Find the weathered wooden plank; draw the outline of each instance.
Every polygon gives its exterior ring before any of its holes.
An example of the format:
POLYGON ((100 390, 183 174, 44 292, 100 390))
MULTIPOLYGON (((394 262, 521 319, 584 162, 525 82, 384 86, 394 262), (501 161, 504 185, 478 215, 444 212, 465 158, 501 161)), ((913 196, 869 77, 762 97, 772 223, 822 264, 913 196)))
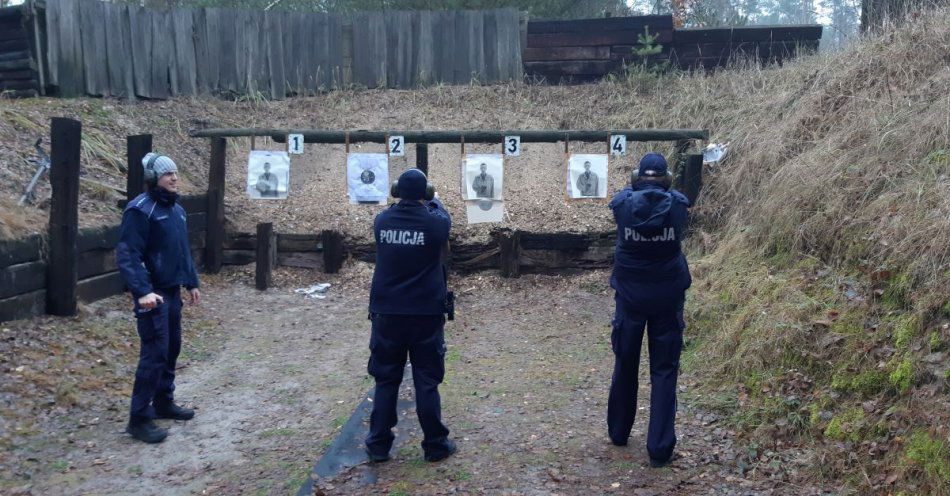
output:
MULTIPOLYGON (((637 44, 639 35, 644 34, 643 31, 614 31, 610 32, 535 34, 529 34, 527 38, 527 47, 533 48, 563 46, 594 46, 617 45, 628 45, 637 44)), ((673 37, 673 30, 662 30, 650 33, 657 35, 656 42, 661 44, 670 43, 673 37)), ((727 37, 724 41, 728 41, 727 37)))
POLYGON ((559 21, 529 21, 527 27, 529 34, 553 33, 579 33, 613 31, 642 31, 645 26, 649 26, 652 30, 673 29, 672 15, 649 15, 651 16, 618 17, 595 19, 586 19, 559 21))
POLYGON ((174 46, 175 52, 174 65, 176 69, 178 95, 191 96, 198 94, 197 83, 197 63, 194 36, 195 35, 194 14, 193 9, 178 8, 171 12, 171 19, 174 35, 174 46))
POLYGON ((111 249, 97 249, 87 251, 80 253, 77 264, 78 268, 78 277, 80 280, 118 270, 115 261, 115 251, 111 249))
POLYGON ((497 236, 500 253, 500 261, 499 266, 502 277, 512 277, 516 278, 520 276, 520 271, 522 247, 521 242, 522 233, 519 231, 501 231, 497 236))
POLYGON ((497 55, 499 59, 499 81, 521 80, 524 74, 522 61, 523 55, 520 32, 520 14, 517 10, 508 8, 496 11, 496 28, 499 41, 497 55))
POLYGON ((676 46, 672 52, 672 56, 679 57, 693 58, 702 57, 728 57, 731 52, 731 43, 725 43, 684 44, 676 46))
POLYGON ((0 299, 0 321, 6 321, 30 318, 44 314, 45 310, 46 290, 39 290, 28 293, 4 299, 0 299))
POLYGON ((0 61, 0 70, 4 71, 27 70, 36 70, 36 64, 32 58, 27 58, 23 59, 0 61))
POLYGON ((306 16, 305 39, 306 47, 304 54, 306 64, 304 74, 309 91, 316 92, 322 88, 331 88, 332 82, 326 76, 330 72, 329 47, 327 40, 329 32, 329 16, 322 13, 313 13, 306 16))
POLYGON ((733 28, 728 27, 726 28, 688 28, 675 30, 673 42, 676 47, 686 44, 727 43, 732 39, 733 28))
POLYGON ((229 232, 223 244, 223 248, 227 250, 254 250, 256 247, 256 235, 252 233, 241 233, 229 232))
POLYGON ((47 272, 47 264, 43 261, 33 261, 8 266, 0 269, 0 299, 3 299, 30 292, 44 288, 46 284, 47 272))
POLYGON ((491 10, 481 12, 483 27, 483 69, 482 71, 485 82, 493 82, 498 81, 501 70, 499 62, 499 43, 500 41, 498 33, 498 12, 491 10))
POLYGON ((151 78, 152 52, 152 23, 150 11, 141 7, 129 6, 128 11, 130 26, 130 34, 134 85, 135 95, 146 98, 152 98, 151 78))
POLYGON ((576 75, 604 75, 619 68, 619 64, 615 61, 609 60, 592 60, 588 61, 569 61, 547 62, 524 62, 526 74, 539 74, 547 76, 576 75))
POLYGON ((342 233, 331 230, 323 230, 321 236, 323 247, 324 269, 325 273, 337 273, 342 267, 345 255, 344 242, 342 233))
POLYGON ((219 273, 222 262, 222 250, 225 237, 224 222, 225 218, 224 211, 224 199, 227 153, 227 141, 223 138, 213 138, 210 143, 211 147, 208 182, 208 227, 206 237, 206 249, 204 258, 206 270, 210 273, 219 273))
POLYGON ((383 15, 385 23, 387 50, 386 55, 386 76, 387 86, 391 88, 407 88, 412 86, 411 60, 412 54, 412 14, 404 11, 385 11, 383 15))
POLYGON ((327 42, 329 57, 329 67, 326 73, 326 88, 343 87, 352 83, 352 75, 344 74, 344 43, 352 43, 352 40, 344 41, 343 24, 344 21, 341 15, 334 14, 328 14, 328 37, 327 42))
POLYGON ((412 82, 413 86, 422 86, 430 84, 435 80, 434 22, 435 18, 433 11, 414 11, 412 15, 412 60, 411 64, 412 82))
POLYGON ((193 9, 193 24, 195 28, 194 40, 195 46, 196 74, 196 82, 197 90, 201 95, 209 94, 213 86, 212 78, 216 80, 217 74, 217 67, 212 65, 215 61, 211 60, 209 35, 207 13, 207 9, 193 9))
POLYGON ((32 58, 31 52, 28 50, 19 50, 21 51, 16 51, 0 53, 0 62, 4 61, 19 60, 23 60, 32 58))
POLYGON ((256 251, 252 249, 250 250, 223 250, 222 255, 222 264, 227 265, 246 265, 255 262, 256 258, 256 251))
POLYGON ((61 18, 61 0, 50 0, 46 2, 45 28, 46 34, 46 54, 48 66, 48 83, 52 86, 60 86, 59 79, 59 67, 62 63, 63 54, 60 49, 61 44, 60 25, 59 19, 61 18))
POLYGON ((196 195, 184 195, 179 198, 178 202, 185 210, 190 215, 200 213, 207 212, 208 208, 208 198, 207 194, 198 194, 196 195))
POLYGON ((277 248, 279 252, 315 252, 322 251, 321 240, 320 235, 316 234, 305 234, 279 233, 277 236, 277 248))
POLYGON ((770 41, 790 41, 797 40, 801 41, 810 40, 818 40, 822 37, 823 29, 823 25, 800 25, 796 26, 772 26, 770 30, 770 41))
POLYGON ((300 268, 318 269, 322 269, 324 261, 322 254, 311 252, 278 252, 277 259, 277 265, 300 268))
POLYGON ((246 76, 248 80, 247 87, 249 92, 256 95, 269 95, 271 86, 267 47, 267 36, 264 30, 264 16, 247 12, 245 17, 246 27, 244 35, 248 41, 247 49, 249 74, 246 76))
POLYGON ((43 237, 37 233, 29 236, 15 239, 0 240, 0 267, 5 267, 11 265, 40 260, 42 256, 43 237))
MULTIPOLYGON (((238 16, 235 11, 220 9, 207 9, 210 22, 213 10, 215 28, 211 56, 217 58, 218 75, 216 88, 218 92, 237 92, 239 77, 237 71, 238 63, 237 40, 238 16)), ((213 23, 209 22, 209 35, 212 36, 211 27, 213 23)))
POLYGON ((47 288, 47 312, 53 315, 70 316, 75 314, 76 306, 78 211, 81 133, 81 122, 66 118, 53 118, 51 126, 51 150, 50 183, 52 187, 52 201, 48 227, 49 253, 49 264, 47 288))
POLYGON ((287 80, 284 63, 284 48, 282 34, 282 25, 283 15, 279 12, 270 11, 265 13, 264 26, 264 33, 267 39, 267 54, 270 77, 270 97, 275 100, 280 100, 286 97, 286 84, 287 80))
POLYGON ((174 32, 172 28, 171 13, 158 11, 151 11, 152 29, 151 47, 152 53, 151 69, 149 81, 152 98, 164 99, 177 94, 178 83, 174 63, 174 32))
POLYGON ((305 84, 304 71, 305 62, 303 49, 306 48, 303 36, 306 23, 306 14, 299 13, 283 12, 283 31, 284 61, 286 81, 285 88, 288 94, 297 95, 308 95, 308 90, 305 84))
POLYGON ((108 73, 107 52, 105 38, 105 26, 103 21, 105 14, 102 1, 94 0, 79 0, 79 7, 80 16, 79 18, 85 80, 85 93, 94 96, 108 96, 108 73))
POLYGON ((118 242, 120 230, 120 225, 113 225, 111 226, 101 226, 84 228, 79 230, 77 236, 77 251, 80 253, 91 250, 104 249, 113 249, 118 242))
POLYGON ((77 286, 77 292, 79 300, 85 303, 89 303, 122 293, 125 289, 125 283, 120 273, 116 271, 103 274, 91 277, 78 281, 77 286))
POLYGON ((353 78, 355 83, 367 87, 385 87, 387 83, 387 70, 388 48, 386 41, 386 29, 383 14, 373 12, 359 14, 354 18, 353 27, 353 78))
POLYGON ((206 231, 202 230, 193 230, 188 233, 189 246, 192 252, 193 257, 197 259, 198 257, 195 253, 200 253, 203 257, 203 252, 206 246, 205 239, 206 241, 206 231))
POLYGON ((19 40, 28 40, 27 32, 21 24, 17 23, 15 24, 0 24, 0 41, 19 40))
MULTIPOLYGON (((47 4, 49 10, 48 21, 48 31, 55 34, 49 39, 56 42, 56 46, 49 54, 54 57, 50 63, 58 89, 58 95, 66 97, 80 96, 84 94, 85 79, 80 28, 80 20, 79 3, 72 0, 51 0, 47 4)), ((0 49, 0 51, 9 51, 12 49, 0 49)), ((22 49, 28 48, 24 45, 22 49)))
POLYGON ((33 80, 37 78, 37 71, 30 69, 25 69, 21 70, 10 70, 8 71, 0 70, 0 80, 9 81, 33 80))
POLYGON ((106 55, 108 67, 108 85, 110 94, 117 97, 134 98, 135 90, 132 49, 131 44, 131 32, 128 8, 125 4, 105 3, 103 5, 106 42, 106 55))
POLYGON ((0 89, 5 90, 29 90, 31 89, 38 90, 39 86, 39 82, 35 79, 29 80, 18 80, 0 81, 0 89))
POLYGON ((456 70, 456 23, 457 11, 441 11, 434 14, 435 22, 434 28, 435 46, 434 58, 435 62, 435 77, 437 82, 452 83, 456 82, 455 74, 456 70))
POLYGON ((29 44, 28 40, 24 38, 25 39, 17 39, 2 41, 0 41, 0 52, 20 51, 29 49, 29 44))
POLYGON ((590 47, 561 47, 527 48, 524 52, 524 62, 554 61, 577 60, 587 60, 610 59, 611 47, 605 46, 592 46, 590 47))
POLYGON ((189 233, 197 231, 205 232, 207 228, 207 213, 202 212, 200 213, 195 213, 187 215, 187 228, 189 233))

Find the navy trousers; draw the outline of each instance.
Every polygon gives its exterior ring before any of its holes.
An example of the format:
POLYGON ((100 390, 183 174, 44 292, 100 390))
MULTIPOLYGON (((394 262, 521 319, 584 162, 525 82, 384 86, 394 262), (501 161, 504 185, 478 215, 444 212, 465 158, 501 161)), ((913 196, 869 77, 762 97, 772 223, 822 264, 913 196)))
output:
POLYGON ((416 316, 373 314, 368 371, 375 379, 376 384, 369 432, 365 443, 371 454, 382 456, 388 455, 394 440, 392 429, 397 423, 397 408, 398 392, 403 376, 407 355, 412 365, 411 369, 414 384, 417 416, 424 434, 422 447, 426 454, 439 455, 446 453, 449 430, 441 422, 441 401, 437 386, 443 381, 445 370, 444 319, 443 315, 416 316))
POLYGON ((176 363, 181 347, 181 312, 182 304, 180 287, 154 291, 164 298, 164 303, 151 310, 141 309, 135 300, 135 312, 137 323, 137 328, 141 343, 139 360, 132 392, 130 418, 133 423, 139 423, 155 418, 155 407, 163 407, 173 403, 174 384, 176 363))
POLYGON ((652 460, 665 461, 672 456, 676 441, 674 423, 677 406, 676 391, 680 356, 682 348, 684 323, 682 300, 674 309, 653 313, 633 313, 618 300, 614 319, 611 339, 615 363, 608 403, 608 430, 611 440, 618 445, 626 444, 635 419, 638 387, 638 375, 641 346, 645 327, 648 335, 651 391, 650 402, 650 417, 647 439, 647 449, 652 460))

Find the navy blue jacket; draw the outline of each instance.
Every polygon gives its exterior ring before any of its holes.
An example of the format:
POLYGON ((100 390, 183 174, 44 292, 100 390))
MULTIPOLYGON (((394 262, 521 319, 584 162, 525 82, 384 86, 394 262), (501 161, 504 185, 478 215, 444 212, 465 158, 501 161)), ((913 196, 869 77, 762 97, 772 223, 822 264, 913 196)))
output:
POLYGON ((403 200, 378 214, 373 225, 376 244, 376 263, 370 295, 369 311, 373 313, 404 315, 439 315, 445 312, 446 278, 442 262, 443 248, 447 243, 451 226, 451 217, 439 200, 435 199, 424 204, 414 201, 403 200))
POLYGON ((116 247, 116 261, 127 287, 137 299, 155 290, 183 286, 189 289, 199 287, 199 282, 189 246, 185 210, 173 200, 144 192, 126 205, 120 230, 120 239, 116 247))
POLYGON ((673 309, 685 298, 685 290, 692 284, 686 259, 681 250, 681 244, 687 221, 689 200, 676 190, 667 191, 659 185, 643 182, 619 191, 610 203, 617 225, 617 241, 611 285, 617 292, 618 301, 626 305, 630 311, 642 314, 673 309))

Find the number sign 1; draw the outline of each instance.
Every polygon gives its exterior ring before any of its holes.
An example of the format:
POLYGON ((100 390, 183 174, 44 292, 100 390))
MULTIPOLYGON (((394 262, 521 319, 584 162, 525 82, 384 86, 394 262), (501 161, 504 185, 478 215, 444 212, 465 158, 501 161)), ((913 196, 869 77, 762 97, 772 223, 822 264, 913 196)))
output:
POLYGON ((611 135, 609 139, 610 147, 610 151, 611 155, 618 156, 623 156, 626 152, 626 135, 611 135))
POLYGON ((390 136, 388 139, 388 151, 389 155, 394 156, 398 156, 400 157, 405 155, 405 143, 404 136, 390 136))
POLYGON ((288 152, 290 154, 304 154, 304 136, 301 134, 291 134, 287 136, 288 152))
POLYGON ((519 156, 521 151, 520 146, 520 136, 504 136, 504 151, 505 155, 512 156, 519 156))

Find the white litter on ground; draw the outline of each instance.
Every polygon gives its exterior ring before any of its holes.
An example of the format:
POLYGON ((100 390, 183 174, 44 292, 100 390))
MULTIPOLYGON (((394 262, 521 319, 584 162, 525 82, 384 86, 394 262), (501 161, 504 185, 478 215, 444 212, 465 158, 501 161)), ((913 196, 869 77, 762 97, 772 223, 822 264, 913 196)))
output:
POLYGON ((331 283, 320 283, 322 284, 317 284, 307 287, 294 290, 295 293, 302 294, 307 298, 316 299, 325 299, 327 290, 331 287, 331 283))

